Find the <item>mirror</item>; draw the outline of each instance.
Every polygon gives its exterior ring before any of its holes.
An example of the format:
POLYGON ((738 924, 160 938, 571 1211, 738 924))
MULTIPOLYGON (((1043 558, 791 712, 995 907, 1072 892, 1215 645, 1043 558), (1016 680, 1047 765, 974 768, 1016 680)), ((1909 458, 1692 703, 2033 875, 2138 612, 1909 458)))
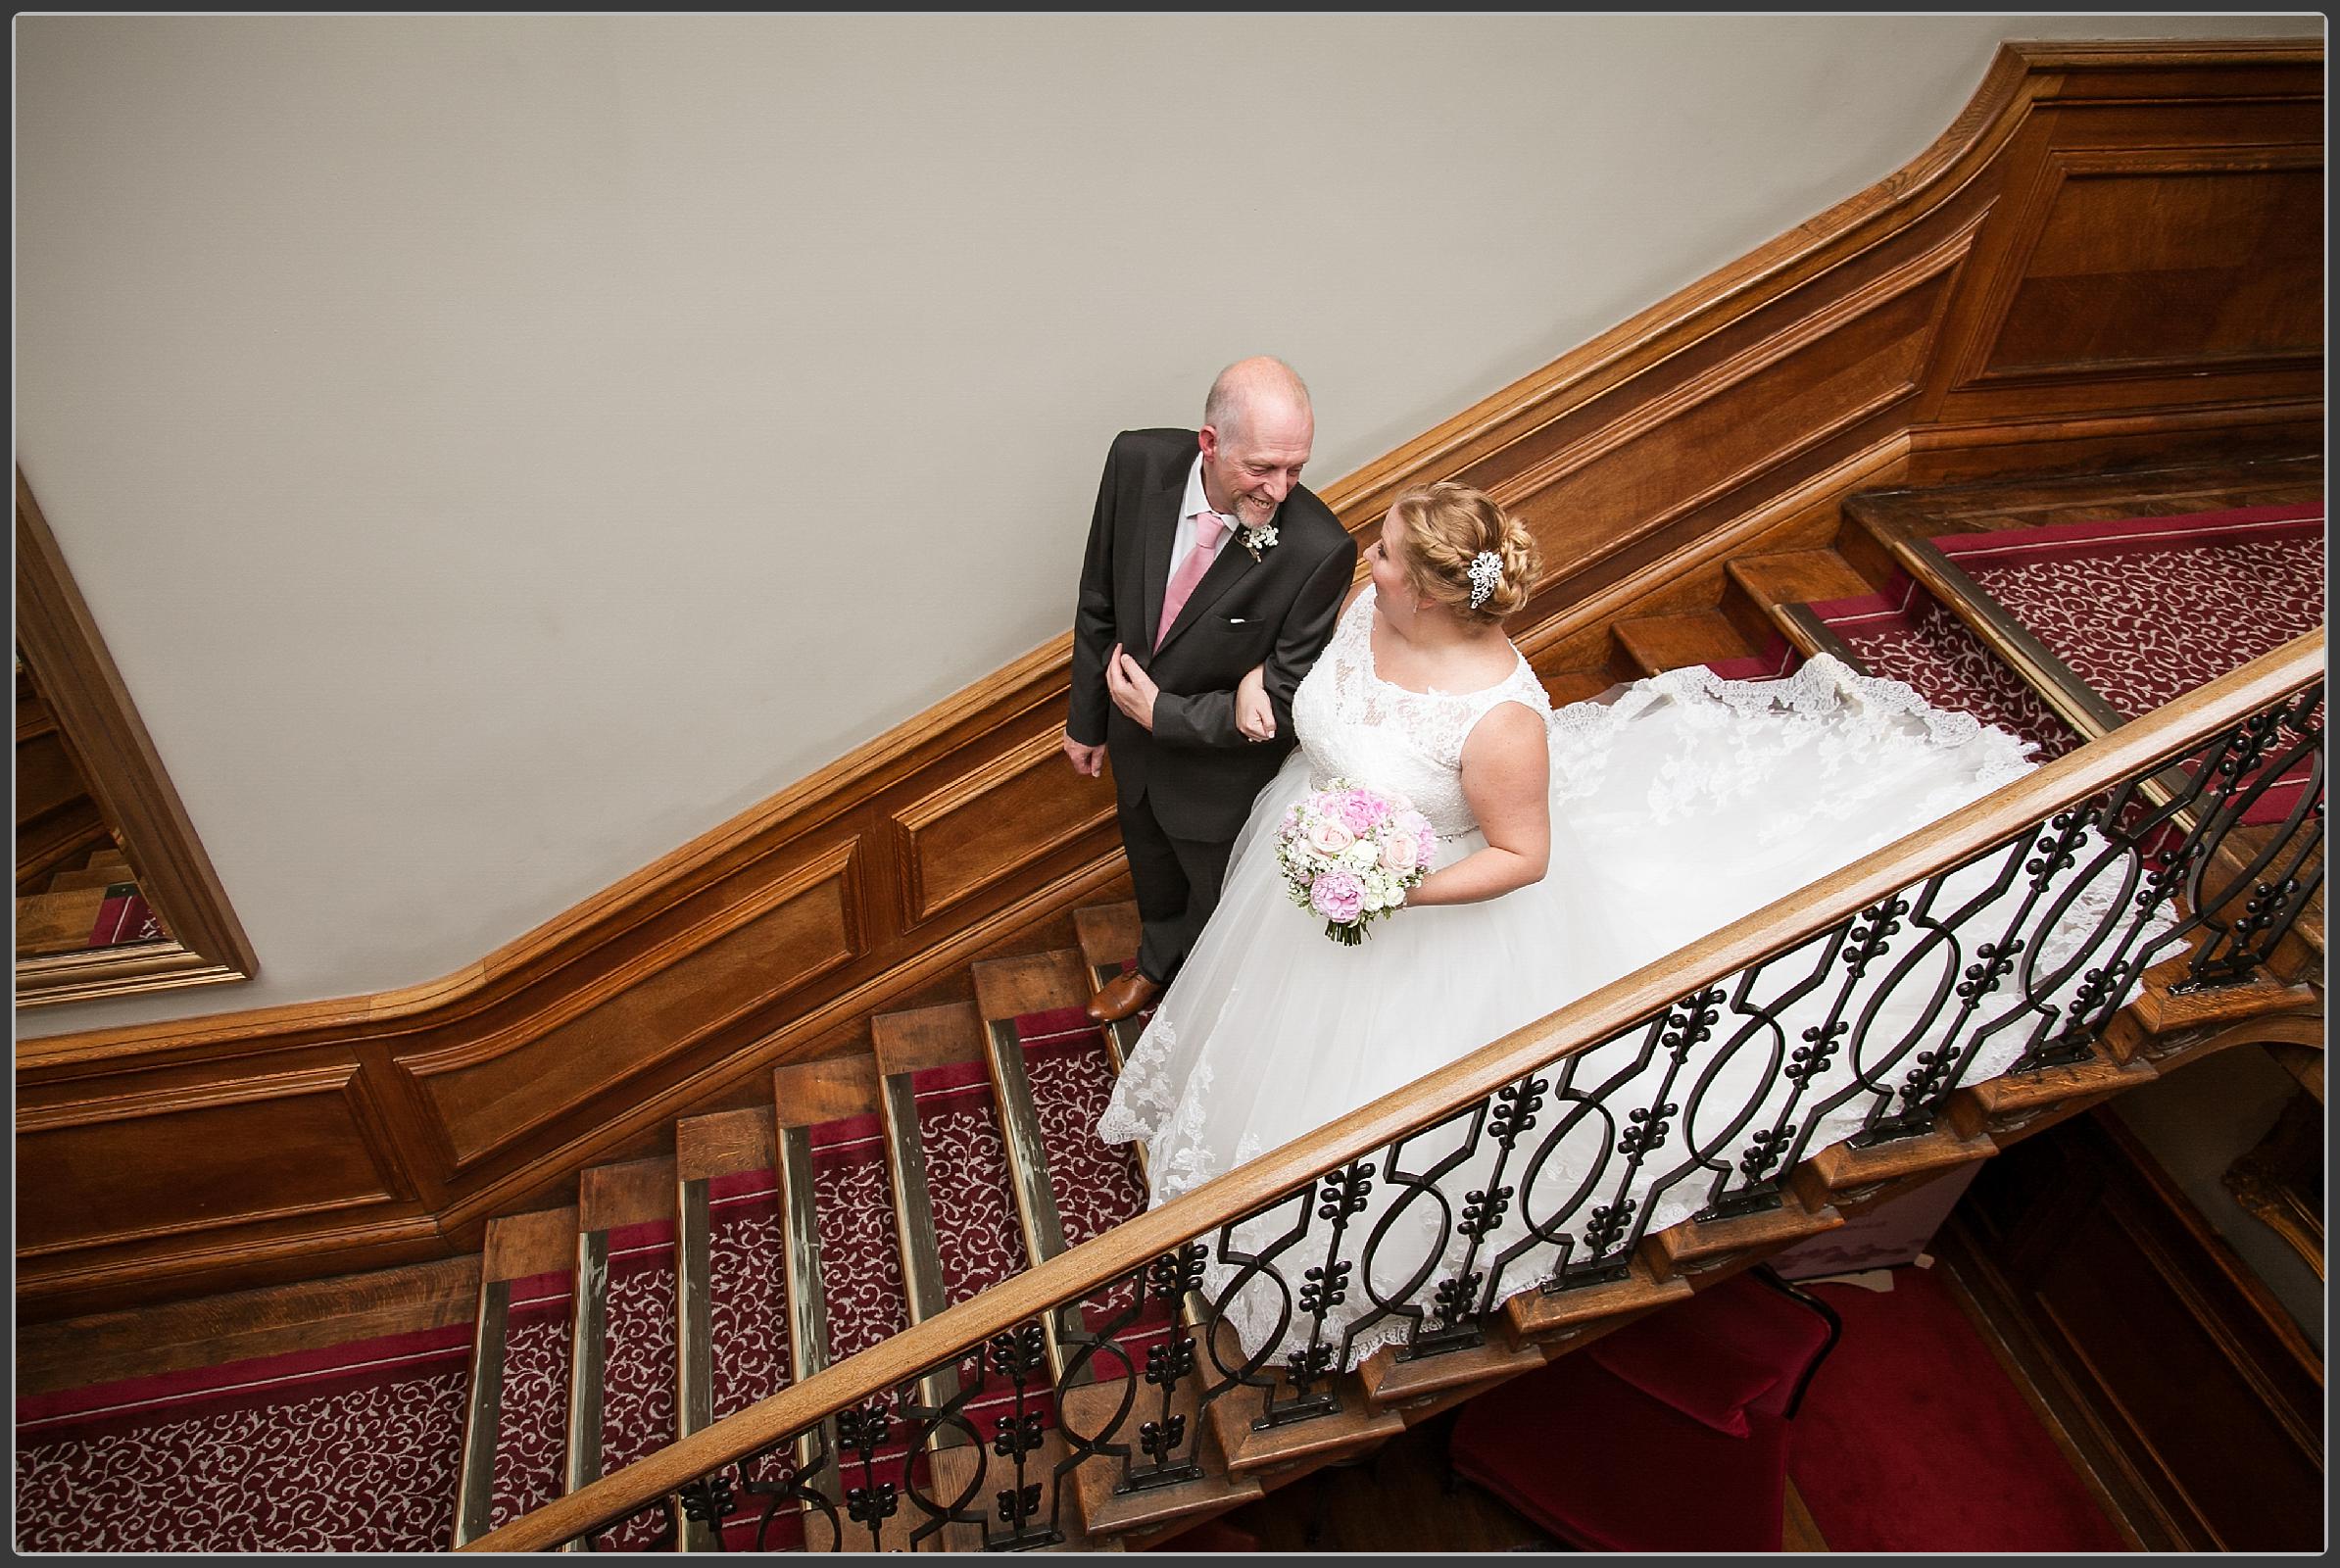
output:
POLYGON ((258 970, 250 947, 21 469, 17 480, 17 905, 16 1005, 20 1008, 98 997, 244 979, 258 970))

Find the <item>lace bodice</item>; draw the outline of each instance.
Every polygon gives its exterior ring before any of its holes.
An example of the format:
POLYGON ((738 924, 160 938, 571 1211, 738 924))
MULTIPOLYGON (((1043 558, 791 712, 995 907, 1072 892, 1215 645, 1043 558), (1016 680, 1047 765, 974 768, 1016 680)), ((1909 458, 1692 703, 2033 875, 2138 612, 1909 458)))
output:
POLYGON ((1549 719, 1550 702, 1526 661, 1514 652, 1515 667, 1501 683, 1479 691, 1458 694, 1415 692, 1380 679, 1374 669, 1370 639, 1377 594, 1369 584, 1340 620, 1332 640, 1293 696, 1294 730, 1317 783, 1337 776, 1406 795, 1441 836, 1455 836, 1477 825, 1462 792, 1460 767, 1465 741, 1480 718, 1502 702, 1518 702, 1549 719))

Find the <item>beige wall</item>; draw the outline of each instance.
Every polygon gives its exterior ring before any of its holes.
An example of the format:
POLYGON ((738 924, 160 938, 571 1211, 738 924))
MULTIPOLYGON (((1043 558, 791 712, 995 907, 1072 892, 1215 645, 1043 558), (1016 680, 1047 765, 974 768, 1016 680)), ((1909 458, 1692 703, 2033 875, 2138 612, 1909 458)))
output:
POLYGON ((1098 460, 1116 428, 1192 421, 1214 369, 1251 351, 1284 354, 1316 389, 1319 481, 1331 480, 1897 168, 1949 124, 2004 37, 2316 34, 2319 17, 1236 17, 24 18, 18 20, 18 454, 263 961, 252 985, 19 1013, 28 1035, 356 993, 428 980, 475 958, 1063 630, 1098 460))

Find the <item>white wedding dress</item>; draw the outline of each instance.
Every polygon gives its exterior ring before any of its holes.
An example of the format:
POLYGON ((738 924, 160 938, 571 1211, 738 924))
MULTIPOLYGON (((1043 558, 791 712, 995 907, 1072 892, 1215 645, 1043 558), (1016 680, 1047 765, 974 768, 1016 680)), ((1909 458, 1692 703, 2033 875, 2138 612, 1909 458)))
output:
MULTIPOLYGON (((1234 849, 1220 905, 1134 1050, 1098 1125, 1106 1142, 1144 1141, 1151 1200, 1156 1206, 1427 1073, 1896 839, 2030 769, 2028 743, 1822 657, 1778 681, 1725 682, 1702 667, 1678 669, 1555 712, 1524 658, 1500 684, 1473 693, 1417 693, 1379 679, 1370 649, 1376 596, 1369 585, 1349 609, 1292 703, 1299 746, 1256 800, 1234 849), (1484 903, 1401 909, 1374 923, 1355 949, 1327 940, 1321 919, 1292 902, 1275 863, 1275 828, 1289 804, 1335 776, 1405 794, 1439 831, 1438 867, 1484 847, 1460 786, 1460 753, 1478 719, 1507 701, 1548 715, 1552 766, 1550 868, 1542 881, 1484 903)), ((1327 1320, 1332 1340, 1401 1289, 1433 1250, 1444 1253, 1432 1281, 1449 1276, 1469 1243, 1418 1201, 1376 1246, 1374 1266, 1327 1320)), ((1478 1268, 1524 1237, 1522 1206, 1547 1219, 1603 1160, 1618 1131, 1594 1115, 1568 1137, 1475 1258, 1478 1268)), ((1744 1051, 1674 1134, 1676 1143, 1723 1136, 1778 1066, 1763 1051, 1744 1051)), ((1649 1102, 1666 1059, 1635 1065, 1636 1033, 1581 1057, 1573 1083, 1607 1086, 1623 1107, 1649 1102)), ((1254 1278, 1229 1305, 1229 1319, 1254 1354, 1286 1312, 1282 1291, 1254 1278)), ((1683 1180, 1663 1191, 1643 1222, 1651 1234, 1704 1206, 1708 1184, 1683 1180)), ((1506 1264, 1497 1298, 1540 1283, 1555 1255, 1547 1246, 1506 1264)), ((1807 1146, 1813 1152, 1853 1132, 1877 1100, 1863 1095, 1832 1114, 1807 1146)), ((1354 1335, 1341 1366, 1407 1335, 1404 1318, 1385 1318, 1354 1335)), ((1488 1150, 1439 1183, 1457 1209, 1492 1168, 1488 1150)), ((1968 1083, 2004 1071, 2023 1043, 2013 1030, 1969 1067, 1968 1083)), ((1277 1260, 1295 1297, 1329 1227, 1317 1218, 1307 1248, 1277 1260)), ((1238 1228, 1238 1245, 1258 1246, 1294 1223, 1291 1204, 1238 1228)), ((1341 1254, 1349 1260, 1395 1193, 1385 1176, 1341 1254)), ((1640 1206, 1668 1161, 1656 1160, 1621 1195, 1640 1206)), ((1235 1274, 1212 1250, 1203 1288, 1215 1300, 1235 1274)), ((1424 1138, 1414 1170, 1459 1142, 1460 1132, 1424 1138)), ((1274 1353, 1303 1342, 1311 1324, 1293 1308, 1274 1353)), ((2092 921, 2118 891, 2090 889, 2076 904, 2092 921)), ((1522 1149, 1546 1136, 1558 1107, 1548 1106, 1522 1149)), ((1852 1082, 1843 1062, 1819 1091, 1852 1082)))

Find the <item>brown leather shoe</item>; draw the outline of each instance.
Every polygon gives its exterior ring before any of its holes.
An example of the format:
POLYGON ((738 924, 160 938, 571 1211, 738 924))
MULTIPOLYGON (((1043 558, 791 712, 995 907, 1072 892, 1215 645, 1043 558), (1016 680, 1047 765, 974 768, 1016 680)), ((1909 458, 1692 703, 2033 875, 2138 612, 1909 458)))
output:
POLYGON ((1164 987, 1133 968, 1120 974, 1096 993, 1086 1008, 1089 1017, 1101 1024, 1120 1021, 1150 1005, 1161 994, 1164 987))

